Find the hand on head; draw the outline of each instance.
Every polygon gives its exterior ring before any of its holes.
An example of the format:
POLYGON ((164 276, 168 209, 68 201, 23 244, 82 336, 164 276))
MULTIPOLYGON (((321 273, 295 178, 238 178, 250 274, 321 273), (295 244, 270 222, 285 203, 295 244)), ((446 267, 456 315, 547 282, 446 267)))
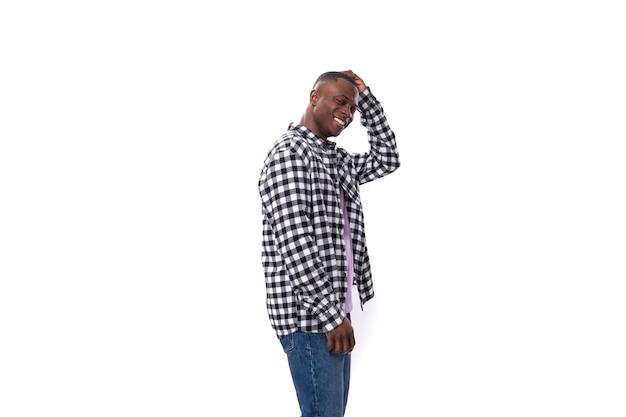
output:
POLYGON ((360 93, 366 89, 366 85, 362 79, 356 74, 351 70, 345 70, 347 71, 342 71, 343 73, 348 75, 349 76, 354 80, 357 85, 359 93, 360 93))

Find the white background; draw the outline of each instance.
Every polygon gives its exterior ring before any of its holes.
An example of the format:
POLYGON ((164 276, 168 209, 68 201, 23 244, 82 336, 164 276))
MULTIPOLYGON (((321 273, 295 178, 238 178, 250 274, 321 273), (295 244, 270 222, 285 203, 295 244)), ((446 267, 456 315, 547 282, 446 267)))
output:
MULTIPOLYGON (((267 320, 260 255, 261 212, 256 183, 265 152, 291 121, 299 121, 314 79, 323 71, 352 69, 362 77, 382 103, 396 135, 403 165, 397 173, 361 188, 377 297, 353 318, 357 338, 347 416, 603 416, 626 416, 625 258, 626 16, 614 1, 253 2, 149 1, 6 1, 0 7, 0 416, 297 416, 298 409, 285 358, 267 320)), ((364 129, 357 122, 337 140, 342 147, 357 151, 368 147, 364 129)))

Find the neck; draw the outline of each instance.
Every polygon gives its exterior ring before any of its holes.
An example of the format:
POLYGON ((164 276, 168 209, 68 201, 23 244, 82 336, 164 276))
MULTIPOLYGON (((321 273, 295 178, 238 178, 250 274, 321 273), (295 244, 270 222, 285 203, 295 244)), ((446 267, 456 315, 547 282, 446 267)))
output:
POLYGON ((318 129, 313 128, 314 124, 315 123, 309 123, 310 118, 306 116, 308 114, 304 114, 301 118, 299 123, 300 125, 305 127, 312 131, 314 134, 322 140, 325 141, 327 140, 327 137, 321 134, 316 130, 318 129))

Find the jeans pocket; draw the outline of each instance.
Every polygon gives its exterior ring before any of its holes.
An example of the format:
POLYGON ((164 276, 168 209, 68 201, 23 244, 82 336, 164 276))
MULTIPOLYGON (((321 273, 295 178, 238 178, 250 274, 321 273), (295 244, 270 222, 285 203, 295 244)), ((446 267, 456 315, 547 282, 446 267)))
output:
POLYGON ((294 339, 294 335, 293 333, 288 335, 281 338, 280 337, 280 342, 285 353, 287 353, 294 349, 295 344, 294 339))

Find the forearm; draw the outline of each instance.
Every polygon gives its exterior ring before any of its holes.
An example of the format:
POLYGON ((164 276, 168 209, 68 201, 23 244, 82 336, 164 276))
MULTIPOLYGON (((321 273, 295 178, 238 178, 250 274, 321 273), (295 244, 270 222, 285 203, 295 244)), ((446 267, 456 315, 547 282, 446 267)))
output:
POLYGON ((367 153, 354 155, 354 160, 360 183, 365 183, 389 174, 399 168, 400 164, 399 155, 396 144, 395 135, 386 118, 382 107, 373 95, 368 86, 360 95, 360 99, 358 107, 361 114, 361 124, 366 127, 368 135, 368 140, 370 144, 370 148, 367 153))

